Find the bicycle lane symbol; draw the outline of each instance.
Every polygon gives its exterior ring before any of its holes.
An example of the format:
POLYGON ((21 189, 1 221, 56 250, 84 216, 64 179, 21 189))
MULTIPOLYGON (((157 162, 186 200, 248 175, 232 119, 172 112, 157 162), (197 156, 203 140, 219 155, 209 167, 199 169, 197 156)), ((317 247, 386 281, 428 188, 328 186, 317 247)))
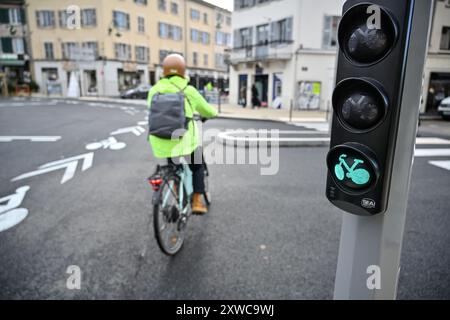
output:
POLYGON ((357 185, 366 185, 370 180, 370 173, 366 170, 361 168, 357 169, 356 168, 359 164, 364 164, 364 161, 359 159, 354 159, 353 166, 349 167, 345 160, 348 156, 346 154, 342 154, 339 158, 339 163, 335 167, 335 175, 339 181, 344 181, 345 178, 350 179, 357 185), (347 174, 345 174, 344 167, 347 171, 347 174))
POLYGON ((24 208, 19 208, 23 201, 26 194, 30 189, 30 186, 25 186, 18 188, 14 194, 1 198, 0 199, 0 232, 7 230, 15 226, 21 222, 27 217, 28 213, 28 209, 24 208))

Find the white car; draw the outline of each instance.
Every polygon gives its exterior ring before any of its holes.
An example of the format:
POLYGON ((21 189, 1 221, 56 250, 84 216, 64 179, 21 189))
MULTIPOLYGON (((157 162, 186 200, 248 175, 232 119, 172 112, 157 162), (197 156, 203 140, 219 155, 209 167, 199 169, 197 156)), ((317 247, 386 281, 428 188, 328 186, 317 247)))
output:
POLYGON ((450 120, 450 97, 447 97, 441 101, 439 108, 438 106, 438 111, 442 116, 445 120, 450 120))

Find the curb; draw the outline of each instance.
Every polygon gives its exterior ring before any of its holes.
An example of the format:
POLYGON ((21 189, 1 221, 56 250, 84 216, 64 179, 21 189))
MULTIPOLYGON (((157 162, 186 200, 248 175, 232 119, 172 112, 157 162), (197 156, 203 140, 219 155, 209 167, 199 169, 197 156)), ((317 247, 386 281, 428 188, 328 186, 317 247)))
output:
POLYGON ((279 138, 281 137, 273 138, 261 138, 239 137, 233 136, 232 134, 237 132, 230 131, 226 132, 222 132, 216 136, 216 141, 226 146, 231 146, 235 148, 241 148, 246 149, 264 147, 279 147, 286 148, 309 147, 320 147, 329 146, 330 142, 330 138, 328 137, 328 133, 312 132, 310 133, 320 135, 324 135, 324 137, 312 137, 290 138, 279 138))

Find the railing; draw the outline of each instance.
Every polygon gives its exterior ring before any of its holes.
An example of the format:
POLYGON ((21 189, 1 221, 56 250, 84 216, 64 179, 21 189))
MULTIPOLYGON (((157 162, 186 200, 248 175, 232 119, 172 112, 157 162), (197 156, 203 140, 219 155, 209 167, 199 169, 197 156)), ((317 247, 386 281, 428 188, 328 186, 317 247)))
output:
POLYGON ((242 47, 237 48, 233 48, 231 56, 231 64, 246 62, 266 60, 290 60, 293 54, 292 50, 292 41, 285 41, 283 42, 268 42, 264 44, 253 45, 242 47))

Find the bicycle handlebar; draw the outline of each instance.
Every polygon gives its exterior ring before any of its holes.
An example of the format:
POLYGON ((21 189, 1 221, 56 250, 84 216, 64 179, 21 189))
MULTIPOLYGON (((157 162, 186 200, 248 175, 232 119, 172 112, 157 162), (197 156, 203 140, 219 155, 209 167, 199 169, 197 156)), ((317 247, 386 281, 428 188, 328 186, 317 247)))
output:
POLYGON ((208 118, 201 117, 201 116, 196 114, 196 115, 193 116, 193 120, 196 121, 202 121, 200 122, 204 123, 210 119, 208 118))

